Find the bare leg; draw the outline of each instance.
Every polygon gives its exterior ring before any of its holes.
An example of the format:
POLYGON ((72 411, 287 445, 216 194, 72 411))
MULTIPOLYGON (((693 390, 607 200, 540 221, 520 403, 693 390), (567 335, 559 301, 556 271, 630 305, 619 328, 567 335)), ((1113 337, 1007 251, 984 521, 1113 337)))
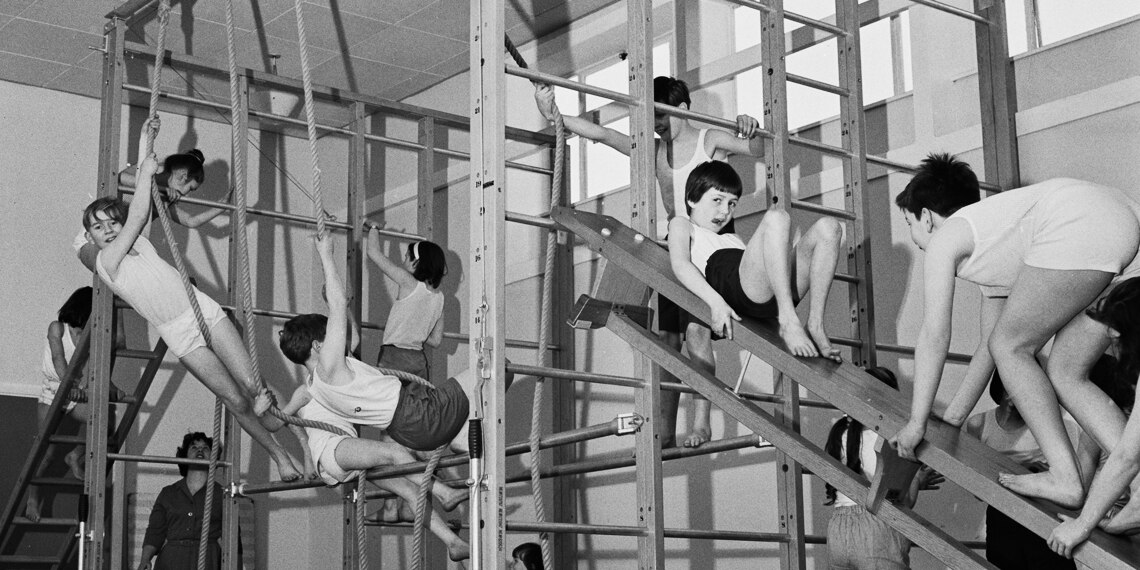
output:
MULTIPOLYGON (((710 329, 695 323, 690 323, 686 332, 686 345, 688 349, 690 358, 697 367, 715 375, 715 354, 713 348, 710 329)), ((698 394, 694 394, 692 400, 692 414, 690 420, 691 428, 683 443, 684 447, 698 447, 711 439, 710 411, 711 405, 709 401, 698 394)))
MULTIPOLYGON (((391 465, 406 461, 411 455, 398 444, 355 438, 350 438, 341 441, 337 446, 334 455, 338 465, 345 470, 368 469, 383 465, 391 465)), ((450 559, 458 561, 469 557, 469 546, 451 530, 435 510, 431 509, 430 530, 446 544, 450 559)), ((396 494, 410 505, 415 504, 418 493, 418 481, 414 481, 407 477, 383 480, 378 483, 381 488, 396 494)))
MULTIPOLYGON (((660 411, 661 433, 662 448, 676 447, 676 429, 679 406, 680 393, 673 391, 662 391, 660 395, 661 399, 660 411)), ((682 345, 681 335, 679 333, 663 331, 657 335, 661 340, 676 351, 680 352, 682 345)), ((678 382, 677 378, 664 368, 654 364, 660 374, 661 382, 678 382)))
MULTIPOLYGON (((39 522, 41 518, 41 505, 37 486, 29 485, 26 495, 25 517, 34 522, 39 522)), ((55 455, 54 447, 50 443, 45 451, 43 460, 33 476, 38 478, 42 475, 44 467, 50 463, 55 455)), ((42 433, 47 420, 47 414, 50 406, 42 403, 38 403, 37 408, 37 419, 40 433, 42 433)))
MULTIPOLYGON (((63 457, 68 466, 73 477, 80 480, 85 479, 85 444, 79 444, 63 457)), ((88 408, 87 404, 78 403, 67 415, 81 424, 80 436, 85 433, 85 425, 88 415, 88 408)))
MULTIPOLYGON (((252 360, 245 347, 243 340, 232 323, 229 319, 224 319, 211 328, 212 340, 212 349, 228 371, 230 377, 237 381, 236 385, 251 402, 261 389, 260 379, 254 378, 252 360)), ((277 431, 283 425, 282 421, 267 413, 257 419, 267 430, 277 431)))
POLYGON ((1048 340, 1085 308, 1105 289, 1112 277, 1110 273, 1097 271, 1062 271, 1023 266, 990 338, 989 347, 1009 393, 1041 448, 1050 469, 1046 472, 1023 475, 1000 474, 999 482, 1020 494, 1043 498, 1069 508, 1078 508, 1083 502, 1085 494, 1071 443, 1063 424, 1056 393, 1052 389, 1049 379, 1034 356, 1048 340))
POLYGON ((251 435, 253 439, 269 452, 277 466, 281 479, 285 481, 292 481, 301 477, 301 473, 297 470, 291 459, 282 447, 261 424, 253 413, 250 403, 243 391, 231 377, 220 359, 209 348, 201 347, 184 356, 181 360, 194 376, 221 399, 243 429, 251 435))
POLYGON ((841 360, 840 351, 832 346, 823 326, 826 303, 837 266, 843 243, 843 226, 837 219, 824 217, 814 223, 795 248, 795 270, 797 291, 801 299, 806 292, 810 292, 810 303, 807 330, 819 351, 820 355, 837 361, 841 360))
POLYGON ((745 294, 753 301, 759 303, 766 302, 774 297, 778 308, 779 334, 792 354, 803 357, 812 357, 820 355, 796 314, 792 294, 791 263, 789 258, 791 227, 790 215, 782 209, 775 209, 767 212, 762 219, 758 228, 748 243, 740 266, 741 286, 745 294))

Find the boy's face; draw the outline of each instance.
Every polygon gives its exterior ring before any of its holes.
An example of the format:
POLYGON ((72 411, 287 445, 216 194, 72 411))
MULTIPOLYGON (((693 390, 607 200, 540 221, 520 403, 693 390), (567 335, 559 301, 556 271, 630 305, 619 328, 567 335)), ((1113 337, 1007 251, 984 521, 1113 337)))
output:
POLYGON ((86 235, 100 250, 103 249, 117 237, 122 228, 122 224, 115 220, 106 211, 98 211, 90 218, 86 235))
MULTIPOLYGON (((656 134, 663 140, 672 141, 680 131, 681 123, 684 119, 675 117, 662 113, 655 113, 654 118, 655 118, 654 127, 656 134)), ((677 108, 688 110, 688 105, 683 103, 677 108)))
POLYGON ((930 218, 928 212, 924 209, 927 214, 923 219, 917 216, 908 210, 904 210, 904 216, 907 223, 912 241, 920 250, 925 250, 931 238, 931 232, 929 227, 930 218))
POLYGON ((710 188, 703 194, 698 202, 688 202, 691 209, 690 218, 694 224, 718 233, 732 220, 734 211, 740 198, 732 193, 723 191, 717 188, 710 188))

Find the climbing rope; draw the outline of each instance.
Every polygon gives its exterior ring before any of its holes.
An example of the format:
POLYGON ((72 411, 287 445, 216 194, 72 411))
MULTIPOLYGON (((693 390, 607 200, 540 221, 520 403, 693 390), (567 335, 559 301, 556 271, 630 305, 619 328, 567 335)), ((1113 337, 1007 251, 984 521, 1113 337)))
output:
POLYGON ((445 444, 434 451, 427 462, 418 492, 415 515, 413 535, 412 552, 413 559, 412 570, 418 570, 423 567, 424 559, 423 547, 425 540, 425 528, 431 516, 431 491, 435 479, 434 474, 442 457, 449 447, 445 444))
MULTIPOLYGON (((540 441, 542 432, 545 377, 537 377, 534 391, 530 434, 528 439, 530 458, 530 475, 536 518, 539 523, 547 521, 541 485, 540 456, 540 441)), ((551 329, 554 259, 557 246, 557 235, 555 230, 547 230, 543 285, 541 301, 541 317, 538 336, 538 366, 549 367, 550 356, 547 348, 551 329)), ((556 138, 551 190, 551 210, 561 203, 564 160, 565 130, 563 118, 556 104, 552 106, 556 138)), ((544 566, 548 569, 555 568, 548 534, 544 532, 539 535, 544 566)), ((505 47, 520 68, 528 68, 527 63, 508 36, 505 36, 505 47)))
POLYGON ((354 524, 357 542, 358 570, 368 570, 367 537, 365 523, 365 515, 367 506, 366 493, 365 491, 367 478, 362 472, 357 479, 357 486, 354 504, 354 524))

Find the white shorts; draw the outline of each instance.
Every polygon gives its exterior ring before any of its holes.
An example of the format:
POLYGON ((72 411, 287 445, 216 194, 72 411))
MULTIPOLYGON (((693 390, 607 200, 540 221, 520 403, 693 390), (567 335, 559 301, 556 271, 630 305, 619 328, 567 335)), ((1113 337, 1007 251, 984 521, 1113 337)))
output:
MULTIPOLYGON (((182 358, 197 348, 208 346, 198 326, 192 306, 180 315, 165 323, 155 327, 168 346, 168 350, 178 358, 182 358)), ((208 327, 211 329, 226 317, 220 305, 211 298, 200 291, 196 291, 198 302, 208 327)))
MULTIPOLYGON (((45 376, 40 394, 37 400, 41 403, 49 406, 53 403, 61 383, 59 380, 49 378, 45 376)), ((64 405, 65 412, 70 412, 76 407, 77 403, 68 399, 64 405)))
POLYGON ((1075 185, 1051 192, 1030 209, 1019 225, 1020 234, 1027 239, 1024 262, 1027 266, 1058 270, 1094 270, 1115 274, 1114 283, 1136 275, 1136 261, 1140 237, 1140 222, 1120 190, 1099 186, 1075 185))
MULTIPOLYGON (((317 464, 318 474, 327 485, 334 486, 354 479, 361 474, 363 470, 346 470, 340 467, 335 458, 335 451, 338 445, 350 436, 330 432, 323 429, 306 427, 309 451, 312 457, 317 464)), ((327 423, 337 427, 349 433, 357 434, 356 427, 345 419, 331 412, 315 401, 311 401, 298 411, 298 416, 303 419, 327 423)))

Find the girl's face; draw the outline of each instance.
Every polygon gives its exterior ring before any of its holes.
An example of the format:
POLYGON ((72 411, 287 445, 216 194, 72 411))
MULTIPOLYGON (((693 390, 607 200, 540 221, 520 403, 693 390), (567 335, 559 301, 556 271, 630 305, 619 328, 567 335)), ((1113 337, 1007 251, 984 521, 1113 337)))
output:
POLYGON ((168 187, 173 197, 182 197, 196 190, 200 185, 199 181, 190 178, 187 169, 176 169, 171 174, 168 180, 168 187))
POLYGON ((96 245, 98 249, 102 250, 117 237, 122 228, 122 224, 114 219, 105 211, 98 211, 93 215, 86 233, 88 238, 96 245))
POLYGON ((733 218, 733 213, 739 200, 738 196, 714 187, 707 190, 697 202, 687 201, 691 209, 690 220, 695 224, 706 229, 719 233, 733 218))
POLYGON ((507 570, 524 570, 525 568, 523 562, 516 557, 512 557, 511 561, 508 562, 507 566, 507 570))
POLYGON ((404 260, 404 269, 410 273, 414 273, 416 266, 417 262, 412 259, 412 253, 408 251, 405 251, 404 260))

